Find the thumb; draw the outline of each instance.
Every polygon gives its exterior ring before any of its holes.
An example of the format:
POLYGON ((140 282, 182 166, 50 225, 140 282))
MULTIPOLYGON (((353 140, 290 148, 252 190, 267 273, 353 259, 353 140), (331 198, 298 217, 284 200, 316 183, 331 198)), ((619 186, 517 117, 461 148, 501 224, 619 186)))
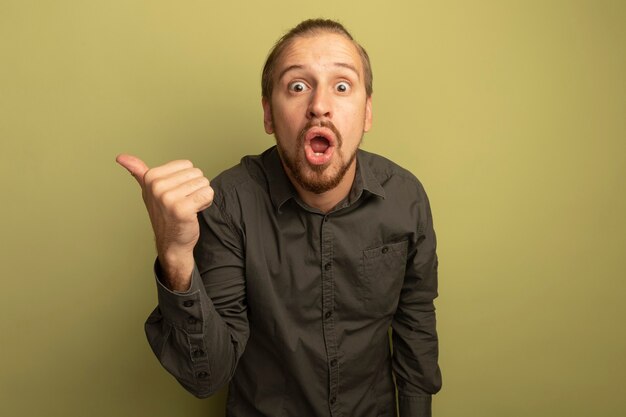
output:
POLYGON ((142 160, 134 156, 127 154, 121 154, 116 157, 116 162, 128 170, 131 174, 137 181, 139 185, 143 187, 144 183, 143 179, 145 174, 149 168, 142 160))

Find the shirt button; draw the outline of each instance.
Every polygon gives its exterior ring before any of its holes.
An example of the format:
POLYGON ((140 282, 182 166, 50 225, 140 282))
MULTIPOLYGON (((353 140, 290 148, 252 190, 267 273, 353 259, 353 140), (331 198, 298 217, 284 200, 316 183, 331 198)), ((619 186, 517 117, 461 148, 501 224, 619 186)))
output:
POLYGON ((185 300, 183 304, 184 306, 185 307, 192 307, 194 303, 194 301, 192 300, 186 300, 186 302, 185 300))
POLYGON ((335 367, 337 364, 337 359, 332 359, 330 363, 331 365, 331 367, 335 367))
POLYGON ((332 396, 334 397, 331 397, 330 402, 331 405, 335 403, 336 401, 336 397, 332 396))
POLYGON ((330 262, 326 264, 325 264, 324 268, 327 272, 328 271, 330 270, 332 266, 330 262))
POLYGON ((192 356, 195 358, 201 357, 204 356, 205 352, 201 349, 197 349, 192 352, 192 356))
POLYGON ((325 314, 325 318, 328 319, 332 316, 332 311, 327 311, 325 314))
POLYGON ((382 248, 382 253, 385 254, 389 251, 389 248, 386 246, 382 248))
POLYGON ((187 320, 188 324, 191 324, 192 325, 197 323, 197 319, 195 317, 191 316, 189 316, 187 320))
POLYGON ((199 372, 195 375, 200 379, 206 379, 208 377, 208 373, 204 371, 200 371, 202 372, 199 372))

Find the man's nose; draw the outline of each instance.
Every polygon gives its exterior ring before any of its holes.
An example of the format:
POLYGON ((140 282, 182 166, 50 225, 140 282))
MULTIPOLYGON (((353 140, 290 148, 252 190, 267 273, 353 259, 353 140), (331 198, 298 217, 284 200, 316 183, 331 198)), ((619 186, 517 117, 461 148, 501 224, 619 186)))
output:
POLYGON ((322 88, 316 87, 311 95, 308 111, 308 118, 313 119, 332 118, 332 98, 331 94, 326 91, 322 88))

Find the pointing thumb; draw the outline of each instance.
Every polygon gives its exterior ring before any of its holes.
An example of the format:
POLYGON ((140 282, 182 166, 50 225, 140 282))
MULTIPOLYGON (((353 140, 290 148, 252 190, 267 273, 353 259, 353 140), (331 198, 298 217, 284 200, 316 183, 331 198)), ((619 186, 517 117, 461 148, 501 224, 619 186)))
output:
POLYGON ((144 174, 148 171, 149 167, 140 159, 134 156, 127 154, 121 154, 116 157, 116 162, 123 167, 127 169, 136 180, 139 184, 142 188, 144 184, 144 174))

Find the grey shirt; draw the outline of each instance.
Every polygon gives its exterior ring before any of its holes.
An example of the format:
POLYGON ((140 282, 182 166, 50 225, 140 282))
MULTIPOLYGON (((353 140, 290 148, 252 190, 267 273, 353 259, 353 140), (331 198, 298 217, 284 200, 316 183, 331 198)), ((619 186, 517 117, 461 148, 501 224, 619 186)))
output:
POLYGON ((433 299, 437 296, 437 268, 436 243, 428 199, 419 181, 410 173, 380 156, 358 150, 356 178, 349 195, 330 212, 325 214, 302 203, 284 171, 275 146, 259 156, 247 157, 212 181, 216 196, 213 205, 199 214, 201 237, 195 249, 196 266, 188 293, 171 292, 157 280, 159 304, 145 324, 150 345, 161 363, 185 388, 198 397, 210 396, 230 381, 226 415, 235 417, 286 416, 380 417, 396 415, 395 385, 398 389, 398 408, 402 417, 431 415, 431 397, 441 386, 433 299), (393 342, 390 347, 388 332, 391 326, 393 342))

